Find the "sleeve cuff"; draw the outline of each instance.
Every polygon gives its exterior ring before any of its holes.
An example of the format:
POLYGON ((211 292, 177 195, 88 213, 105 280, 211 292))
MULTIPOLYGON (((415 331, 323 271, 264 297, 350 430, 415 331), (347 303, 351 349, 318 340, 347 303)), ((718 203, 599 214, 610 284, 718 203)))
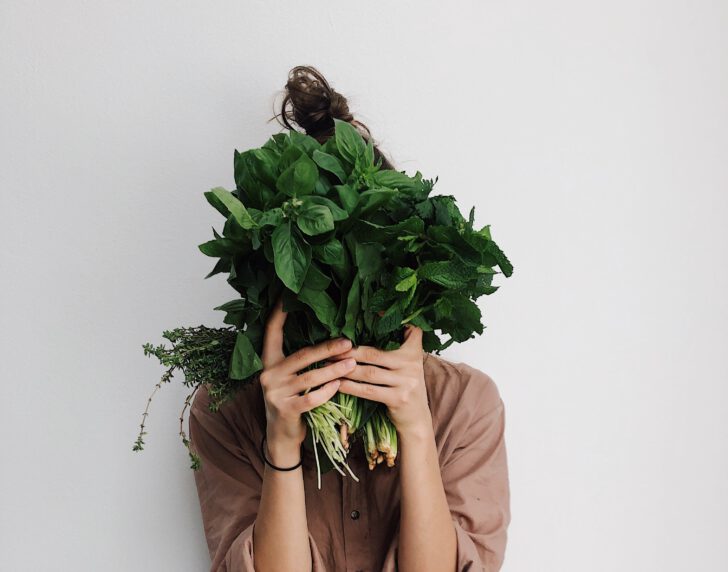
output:
MULTIPOLYGON (((492 558, 484 562, 475 543, 471 537, 461 526, 456 520, 452 520, 456 533, 457 554, 456 563, 456 572, 499 572, 501 563, 492 558)), ((398 568, 397 565, 397 554, 399 546, 399 529, 389 547, 385 557, 382 572, 396 572, 398 568)))
MULTIPOLYGON (((211 572, 255 572, 254 564, 253 533, 255 521, 241 532, 231 545, 224 559, 224 566, 215 570, 214 566, 211 572)), ((311 572, 327 572, 324 566, 323 560, 312 536, 309 531, 308 536, 313 566, 311 572)))
POLYGON ((457 545, 457 561, 456 570, 459 572, 469 571, 487 572, 481 560, 475 544, 465 530, 461 527, 457 521, 453 521, 456 533, 457 545))
POLYGON ((499 572, 502 566, 502 560, 498 559, 497 555, 491 551, 487 551, 485 555, 481 554, 477 545, 467 531, 461 526, 457 520, 453 520, 456 533, 457 545, 457 564, 456 568, 457 572, 499 572))

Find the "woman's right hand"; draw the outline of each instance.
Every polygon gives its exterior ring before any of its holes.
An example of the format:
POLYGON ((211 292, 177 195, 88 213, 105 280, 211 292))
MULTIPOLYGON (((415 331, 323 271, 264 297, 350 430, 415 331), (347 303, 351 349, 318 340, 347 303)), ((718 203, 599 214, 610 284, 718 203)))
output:
POLYGON ((351 341, 345 337, 327 340, 318 344, 302 348, 288 356, 283 354, 283 328, 287 315, 282 308, 282 299, 279 299, 266 322, 262 356, 263 369, 259 375, 264 397, 267 425, 267 446, 270 462, 290 467, 300 460, 300 446, 306 436, 306 425, 302 414, 324 403, 334 396, 340 385, 340 378, 353 370, 357 362, 352 358, 333 362, 328 365, 299 374, 299 371, 316 362, 322 361, 347 351, 352 347, 351 341), (302 396, 305 389, 312 389, 302 396))

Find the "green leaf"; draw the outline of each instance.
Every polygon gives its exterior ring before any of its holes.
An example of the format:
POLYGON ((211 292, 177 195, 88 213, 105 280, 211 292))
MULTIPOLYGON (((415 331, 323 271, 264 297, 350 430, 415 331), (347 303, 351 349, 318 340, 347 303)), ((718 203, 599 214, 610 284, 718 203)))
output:
POLYGON ((344 250, 342 244, 337 239, 333 239, 323 244, 313 246, 313 256, 322 262, 332 266, 343 264, 345 260, 344 250))
POLYGON ((440 195, 432 198, 431 200, 434 206, 435 224, 449 227, 457 225, 465 221, 456 204, 455 197, 450 195, 440 195))
POLYGON ((222 231, 223 236, 241 244, 242 245, 250 243, 250 242, 258 228, 249 230, 248 230, 241 227, 234 215, 231 214, 226 221, 222 231))
POLYGON ((236 186, 236 196, 248 207, 262 208, 272 195, 275 181, 274 166, 279 160, 279 153, 269 149, 254 149, 241 153, 235 150, 234 159, 234 174, 236 186))
POLYGON ((267 226, 272 226, 276 227, 283 223, 284 217, 282 209, 277 207, 270 210, 262 212, 260 216, 257 221, 257 223, 260 227, 267 226))
POLYGON ((335 188, 338 194, 341 203, 343 207, 348 213, 352 213, 354 211, 359 200, 359 193, 354 189, 348 185, 336 185, 335 188))
POLYGON ((389 169, 383 169, 373 174, 372 179, 377 186, 395 189, 402 191, 410 191, 418 188, 417 180, 401 172, 389 169))
POLYGON ((419 277, 440 285, 446 288, 457 289, 466 287, 469 281, 478 278, 477 267, 469 266, 457 260, 444 261, 430 262, 423 265, 417 271, 419 277))
POLYGON ((353 217, 360 217, 384 205, 396 195, 397 191, 393 189, 371 189, 360 193, 358 202, 352 214, 353 217))
POLYGON ((502 250, 498 246, 495 242, 491 240, 488 244, 487 251, 492 255, 493 255, 503 273, 506 277, 510 277, 513 272, 513 267, 511 263, 502 250))
POLYGON ((332 214, 328 207, 314 204, 304 208, 300 211, 296 220, 297 224, 301 231, 308 235, 313 236, 328 232, 334 229, 334 222, 332 214))
POLYGON ((382 267, 383 262, 381 255, 382 245, 375 243, 359 243, 357 242, 355 246, 355 259, 359 275, 363 277, 370 277, 377 273, 382 267))
POLYGON ((255 227, 256 223, 246 209, 242 202, 229 191, 221 187, 216 187, 204 194, 210 204, 214 207, 226 217, 232 215, 239 226, 244 229, 250 229, 255 227))
POLYGON ((400 308, 395 304, 390 307, 383 315, 376 320, 375 325, 375 330, 377 335, 382 336, 399 329, 404 316, 400 308))
POLYGON ((263 365, 261 360, 255 351, 250 340, 243 331, 237 332, 236 340, 230 363, 229 374, 230 378, 236 380, 243 380, 249 377, 258 371, 262 369, 263 365))
POLYGON ((411 272, 404 278, 398 282, 395 286, 395 290, 401 292, 405 292, 411 289, 416 287, 417 283, 417 273, 413 270, 408 268, 411 272))
POLYGON ((340 180, 341 184, 346 182, 347 176, 340 161, 334 156, 316 149, 312 155, 314 162, 321 168, 335 175, 340 180))
POLYGON ((283 193, 289 196, 298 196, 307 195, 313 193, 319 175, 317 165, 305 154, 301 154, 300 157, 281 173, 276 182, 276 188, 283 193))
POLYGON ((214 308, 214 310, 217 310, 229 312, 242 311, 246 309, 246 299, 238 298, 221 305, 214 308))
POLYGON ((474 333, 482 334, 483 330, 483 326, 481 322, 481 312, 477 304, 464 295, 459 296, 454 293, 448 297, 450 297, 451 308, 450 313, 450 327, 448 327, 448 332, 452 337, 455 342, 463 342, 474 337, 474 333))
POLYGON ((349 215, 347 211, 338 206, 335 202, 330 199, 323 196, 314 195, 304 196, 302 200, 304 205, 315 204, 326 206, 331 211, 334 221, 339 221, 347 219, 349 215))
POLYGON ((224 323, 233 325, 240 329, 244 327, 246 321, 246 317, 255 311, 248 307, 248 302, 244 299, 238 299, 232 300, 220 306, 215 307, 214 309, 226 312, 226 315, 223 320, 224 323))
POLYGON ((370 138, 366 143, 365 151, 363 157, 363 161, 366 166, 374 165, 374 147, 373 142, 370 138))
POLYGON ((313 152, 320 149, 321 145, 315 138, 303 133, 293 130, 288 133, 292 144, 304 150, 309 155, 313 152))
POLYGON ((227 238, 217 238, 198 245, 200 251, 207 256, 214 257, 219 257, 228 256, 235 253, 241 249, 237 246, 235 242, 227 238))
POLYGON ((410 323, 411 324, 420 327, 424 331, 430 331, 433 329, 428 320, 422 315, 425 309, 424 307, 421 307, 409 316, 403 319, 402 324, 410 323))
POLYGON ((438 335, 432 330, 424 331, 423 334, 422 344, 425 352, 429 352, 438 351, 442 349, 442 343, 438 335))
POLYGON ((274 262, 276 273, 283 283, 291 290, 296 293, 300 291, 311 260, 311 247, 292 229, 290 220, 276 228, 272 235, 272 244, 274 255, 274 262))
POLYGON ((337 148, 342 157, 351 163, 355 162, 357 158, 364 156, 366 149, 366 142, 362 136, 351 123, 334 117, 335 129, 335 140, 337 148))
POLYGON ((304 287, 309 289, 318 290, 325 290, 331 284, 331 279, 328 275, 321 271, 319 267, 315 262, 311 261, 308 271, 304 280, 304 287))
POLYGON ((360 283, 359 276, 357 273, 353 279, 352 284, 348 292, 347 297, 345 319, 345 323, 341 333, 351 340, 356 342, 356 323, 359 315, 361 299, 360 294, 360 283))
POLYGON ((217 262, 211 271, 204 277, 205 279, 209 278, 214 275, 225 272, 229 272, 231 267, 231 259, 228 257, 222 257, 217 262))
POLYGON ((337 312, 337 306, 333 300, 325 290, 312 289, 305 286, 301 288, 298 296, 299 300, 311 307, 319 321, 328 328, 333 336, 339 334, 333 332, 336 328, 335 323, 335 319, 337 312))

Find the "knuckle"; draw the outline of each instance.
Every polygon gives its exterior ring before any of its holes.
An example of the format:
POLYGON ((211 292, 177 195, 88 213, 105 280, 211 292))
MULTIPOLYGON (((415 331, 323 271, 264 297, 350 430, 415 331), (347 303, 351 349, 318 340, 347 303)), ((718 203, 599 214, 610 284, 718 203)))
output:
POLYGON ((366 370, 366 374, 367 378, 373 381, 381 381, 381 371, 378 367, 374 366, 367 366, 366 370))
POLYGON ((308 393, 302 397, 302 403, 303 405, 307 410, 314 407, 316 404, 316 398, 315 394, 309 393, 308 393))
POLYGON ((261 386, 266 387, 269 385, 270 381, 270 375, 271 375, 269 370, 263 370, 260 374, 259 378, 261 386))
POLYGON ((310 346, 307 346, 300 349, 298 357, 301 362, 307 362, 311 359, 314 352, 314 348, 310 346))
POLYGON ((314 373, 313 370, 311 370, 298 374, 296 377, 298 385, 305 387, 312 381, 312 377, 314 373))
POLYGON ((345 360, 341 360, 343 361, 335 362, 335 367, 337 371, 348 371, 352 368, 352 364, 351 362, 347 363, 345 360))
POLYGON ((364 361, 374 361, 376 358, 376 350, 370 346, 366 346, 362 348, 362 354, 364 361))
POLYGON ((413 387, 409 386, 405 386, 401 392, 400 392, 402 399, 408 402, 412 400, 415 394, 415 391, 413 387))

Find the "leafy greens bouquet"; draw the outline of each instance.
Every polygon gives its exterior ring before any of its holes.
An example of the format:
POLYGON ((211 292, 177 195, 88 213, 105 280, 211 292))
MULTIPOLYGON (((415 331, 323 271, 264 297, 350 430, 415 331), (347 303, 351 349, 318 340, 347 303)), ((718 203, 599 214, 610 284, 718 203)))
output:
MULTIPOLYGON (((175 369, 183 370, 186 385, 193 388, 180 417, 180 435, 191 456, 193 470, 200 466, 199 457, 191 450, 183 426, 184 413, 198 387, 207 383, 213 411, 260 373, 265 321, 280 295, 288 315, 284 327, 284 350, 286 354, 333 337, 346 336, 355 345, 370 345, 387 350, 401 346, 405 323, 423 328, 423 350, 438 353, 454 342, 463 342, 483 332, 482 316, 476 300, 499 289, 491 283, 496 273, 511 277, 513 266, 491 236, 490 227, 474 228, 474 207, 465 220, 451 195, 430 195, 437 180, 423 179, 419 171, 412 177, 396 170, 381 169, 381 160, 376 162, 372 145, 349 123, 335 118, 335 134, 323 144, 297 130, 273 135, 262 147, 234 153, 235 191, 218 187, 204 193, 207 200, 225 219, 221 235, 213 228, 213 239, 198 246, 202 253, 218 260, 206 278, 222 272, 238 296, 214 309, 224 311, 226 328, 180 328, 162 333, 174 346, 143 344, 145 355, 155 355, 167 369, 154 391, 170 379, 175 369)), ((382 404, 339 393, 328 402, 306 413, 308 428, 306 444, 315 454, 319 475, 332 468, 357 479, 345 461, 351 440, 362 440, 371 469, 385 460, 392 467, 397 456, 397 434, 382 404)), ((141 450, 150 397, 134 449, 141 450)))

